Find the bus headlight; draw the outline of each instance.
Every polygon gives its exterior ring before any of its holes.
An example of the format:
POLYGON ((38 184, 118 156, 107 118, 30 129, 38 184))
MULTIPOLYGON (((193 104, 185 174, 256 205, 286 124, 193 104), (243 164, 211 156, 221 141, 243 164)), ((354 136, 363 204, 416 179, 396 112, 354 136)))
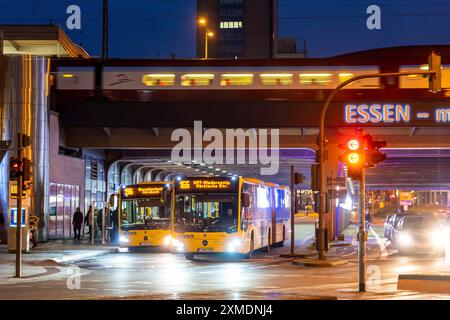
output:
POLYGON ((172 237, 171 235, 167 235, 164 239, 164 245, 167 246, 171 244, 172 242, 172 237))
POLYGON ((227 250, 228 251, 230 252, 239 251, 242 241, 239 239, 235 238, 228 243, 227 250))
POLYGON ((175 238, 174 238, 172 239, 171 240, 172 244, 174 248, 175 248, 177 252, 183 252, 184 250, 184 246, 183 242, 182 242, 179 240, 175 238))
POLYGON ((124 236, 120 236, 119 238, 119 242, 122 243, 128 243, 129 241, 129 239, 128 238, 124 236))

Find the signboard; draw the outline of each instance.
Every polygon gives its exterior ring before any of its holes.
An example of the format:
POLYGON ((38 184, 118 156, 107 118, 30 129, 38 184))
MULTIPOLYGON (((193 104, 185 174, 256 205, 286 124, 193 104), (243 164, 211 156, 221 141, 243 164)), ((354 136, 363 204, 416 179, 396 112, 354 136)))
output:
POLYGON ((388 125, 400 124, 401 125, 407 125, 412 122, 418 125, 419 122, 425 121, 443 125, 450 124, 450 107, 443 105, 441 106, 437 105, 433 108, 428 107, 426 108, 412 108, 411 104, 404 103, 374 104, 348 104, 344 106, 344 122, 347 124, 388 125))
POLYGON ((399 195, 400 201, 400 205, 405 206, 411 206, 412 204, 412 193, 410 192, 400 192, 400 197, 399 195))
MULTIPOLYGON (((10 182, 10 198, 13 199, 17 199, 18 196, 17 191, 18 193, 17 186, 17 182, 13 181, 15 182, 10 182)), ((26 190, 22 190, 22 199, 26 199, 26 190)))
POLYGON ((219 192, 224 191, 233 192, 237 192, 237 185, 238 187, 237 179, 229 178, 222 178, 218 177, 216 178, 193 178, 181 180, 176 182, 176 188, 178 192, 204 191, 217 191, 219 192))
MULTIPOLYGON (((11 208, 10 211, 10 227, 17 227, 17 208, 11 208)), ((22 208, 22 214, 21 218, 22 222, 22 227, 25 227, 26 215, 26 209, 24 208, 22 208)))
POLYGON ((163 194, 164 190, 171 190, 171 184, 147 184, 145 185, 138 185, 128 186, 122 189, 122 198, 136 198, 155 197, 159 197, 163 194))

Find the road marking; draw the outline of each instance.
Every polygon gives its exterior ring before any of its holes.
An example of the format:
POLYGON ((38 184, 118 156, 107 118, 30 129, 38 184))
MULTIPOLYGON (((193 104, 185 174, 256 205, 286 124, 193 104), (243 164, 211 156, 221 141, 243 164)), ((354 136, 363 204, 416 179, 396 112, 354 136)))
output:
POLYGON ((371 226, 369 230, 373 233, 380 248, 381 254, 380 259, 383 260, 387 259, 388 255, 388 249, 387 251, 385 244, 384 246, 384 241, 379 237, 373 229, 371 226))

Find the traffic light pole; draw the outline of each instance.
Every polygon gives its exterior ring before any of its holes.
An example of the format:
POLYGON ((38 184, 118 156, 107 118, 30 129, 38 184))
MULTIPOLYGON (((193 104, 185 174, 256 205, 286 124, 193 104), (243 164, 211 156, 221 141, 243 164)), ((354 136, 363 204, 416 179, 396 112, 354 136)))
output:
POLYGON ((359 292, 366 292, 366 250, 365 237, 367 230, 366 231, 365 214, 365 170, 364 166, 361 170, 360 190, 359 209, 359 219, 358 242, 358 258, 359 288, 359 292))
POLYGON ((319 250, 319 260, 322 260, 326 259, 325 252, 325 242, 324 233, 325 225, 324 216, 326 208, 326 188, 325 165, 326 160, 324 156, 325 152, 325 116, 330 104, 334 98, 344 87, 353 82, 358 80, 370 78, 395 77, 413 75, 436 75, 436 71, 416 71, 412 72, 385 73, 373 74, 363 74, 352 77, 338 85, 327 97, 321 109, 319 129, 319 148, 318 152, 319 170, 319 182, 320 204, 318 237, 317 241, 319 250))
MULTIPOLYGON (((23 176, 19 175, 17 182, 17 204, 16 227, 16 272, 15 276, 19 278, 21 277, 21 272, 22 250, 22 194, 22 190, 23 176)), ((18 133, 17 138, 18 136, 18 158, 19 162, 23 162, 23 155, 22 134, 18 133)))
POLYGON ((295 169, 294 165, 291 165, 291 249, 291 253, 292 257, 294 255, 295 245, 295 169))

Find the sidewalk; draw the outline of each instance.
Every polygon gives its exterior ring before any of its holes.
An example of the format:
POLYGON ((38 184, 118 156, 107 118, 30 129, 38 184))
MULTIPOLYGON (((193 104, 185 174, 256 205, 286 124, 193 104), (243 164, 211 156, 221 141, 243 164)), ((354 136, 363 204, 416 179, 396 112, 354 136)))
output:
MULTIPOLYGON (((24 253, 22 256, 24 261, 52 260, 58 263, 64 263, 87 259, 93 257, 110 253, 117 251, 117 247, 110 244, 105 245, 97 244, 91 245, 88 240, 77 241, 69 240, 54 240, 46 243, 39 243, 36 248, 30 249, 30 253, 24 253)), ((7 245, 0 245, 0 263, 7 261, 15 261, 15 253, 8 253, 7 245)))
MULTIPOLYGON (((22 274, 24 279, 31 279, 43 275, 48 275, 53 272, 48 269, 57 268, 62 269, 65 264, 69 264, 77 261, 84 260, 118 251, 116 246, 98 244, 92 245, 86 240, 78 242, 71 240, 58 240, 45 243, 39 243, 37 247, 33 249, 28 253, 22 254, 22 274)), ((9 253, 7 245, 0 245, 0 283, 20 280, 13 277, 15 272, 15 253, 9 253)))

